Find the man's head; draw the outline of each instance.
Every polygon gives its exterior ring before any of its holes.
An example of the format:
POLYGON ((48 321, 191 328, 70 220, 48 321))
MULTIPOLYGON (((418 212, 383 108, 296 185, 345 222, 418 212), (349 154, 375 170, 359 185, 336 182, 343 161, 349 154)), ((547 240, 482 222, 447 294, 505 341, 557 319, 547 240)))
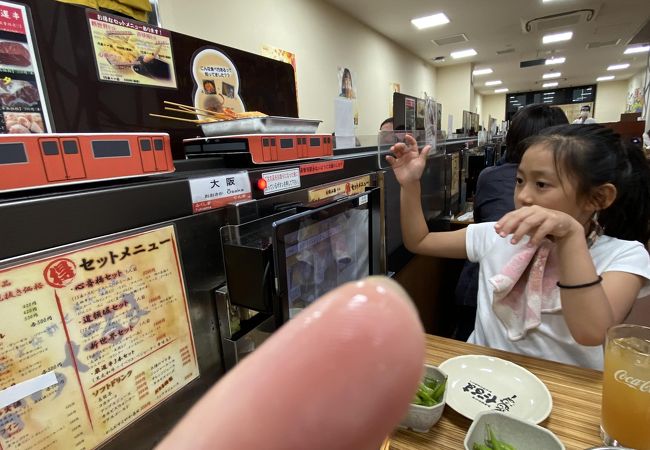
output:
POLYGON ((380 126, 380 131, 393 131, 394 127, 393 126, 394 120, 393 122, 393 117, 389 117, 382 122, 380 126))

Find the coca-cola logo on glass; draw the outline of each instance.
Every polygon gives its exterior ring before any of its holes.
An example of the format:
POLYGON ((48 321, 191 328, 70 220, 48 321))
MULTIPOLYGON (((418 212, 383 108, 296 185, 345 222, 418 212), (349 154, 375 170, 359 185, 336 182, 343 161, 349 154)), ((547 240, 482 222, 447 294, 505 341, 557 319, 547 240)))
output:
POLYGON ((632 376, 625 370, 617 370, 614 375, 616 381, 623 383, 632 388, 640 391, 644 393, 650 393, 650 380, 646 380, 638 378, 632 376))

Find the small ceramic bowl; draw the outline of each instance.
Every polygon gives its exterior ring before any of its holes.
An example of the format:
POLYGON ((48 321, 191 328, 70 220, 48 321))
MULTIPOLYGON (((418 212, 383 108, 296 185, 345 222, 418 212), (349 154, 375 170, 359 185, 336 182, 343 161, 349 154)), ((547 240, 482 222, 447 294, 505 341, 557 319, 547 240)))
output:
POLYGON ((485 440, 487 436, 486 424, 490 426, 497 439, 509 444, 519 450, 565 450, 565 447, 559 439, 550 431, 531 422, 498 412, 490 411, 485 411, 478 414, 468 430, 464 443, 465 450, 472 450, 474 443, 485 444, 485 440))
MULTIPOLYGON (((447 389, 445 388, 441 402, 436 405, 429 407, 414 404, 410 404, 408 412, 406 416, 401 422, 399 428, 408 428, 418 432, 428 432, 433 425, 438 422, 443 412, 446 403, 447 389)), ((436 367, 429 365, 425 365, 425 376, 441 382, 447 379, 446 374, 436 367)))

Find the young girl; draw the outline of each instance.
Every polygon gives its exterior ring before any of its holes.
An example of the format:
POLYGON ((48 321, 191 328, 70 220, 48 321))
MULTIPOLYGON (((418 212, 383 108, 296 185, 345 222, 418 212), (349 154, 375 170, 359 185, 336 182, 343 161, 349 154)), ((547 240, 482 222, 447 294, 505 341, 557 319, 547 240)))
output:
POLYGON ((602 345, 608 328, 623 321, 637 298, 645 294, 650 282, 650 258, 644 246, 649 237, 650 201, 650 169, 640 149, 624 146, 616 133, 597 125, 562 125, 545 129, 541 134, 523 141, 525 151, 517 172, 514 200, 516 209, 495 222, 478 224, 453 232, 429 233, 421 208, 420 183, 429 148, 419 151, 415 140, 411 137, 393 147, 393 156, 387 157, 401 186, 401 222, 404 244, 412 253, 449 258, 467 258, 480 263, 478 306, 475 328, 468 342, 601 370, 603 365, 602 345))

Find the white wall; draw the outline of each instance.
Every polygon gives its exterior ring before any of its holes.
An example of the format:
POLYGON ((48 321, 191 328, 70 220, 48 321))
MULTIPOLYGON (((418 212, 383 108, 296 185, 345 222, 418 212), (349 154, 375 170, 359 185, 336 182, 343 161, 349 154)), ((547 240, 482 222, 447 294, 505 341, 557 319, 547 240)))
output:
POLYGON ((626 104, 626 100, 628 89, 628 80, 614 81, 598 83, 597 86, 594 119, 599 123, 616 122, 620 121, 620 115, 625 112, 626 104))
POLYGON ((389 83, 401 83, 401 92, 416 96, 435 95, 436 68, 335 8, 319 0, 249 0, 226 2, 207 0, 159 0, 161 21, 165 28, 250 52, 260 54, 263 43, 292 52, 296 55, 299 113, 304 118, 323 120, 318 132, 330 132, 334 130, 334 99, 338 96, 340 88, 337 76, 337 67, 349 67, 353 72, 353 83, 357 93, 359 120, 357 135, 376 135, 381 122, 390 115, 389 106, 392 96, 389 83))
POLYGON ((436 98, 438 102, 442 103, 442 117, 443 129, 446 129, 447 119, 449 114, 453 114, 453 128, 454 130, 462 127, 463 110, 473 111, 472 104, 475 102, 471 77, 472 67, 469 63, 437 68, 436 87, 436 98))
POLYGON ((482 98, 482 117, 485 117, 484 126, 487 126, 487 121, 489 116, 496 118, 498 126, 501 127, 501 122, 505 120, 506 98, 506 94, 496 94, 492 95, 484 95, 482 98))

